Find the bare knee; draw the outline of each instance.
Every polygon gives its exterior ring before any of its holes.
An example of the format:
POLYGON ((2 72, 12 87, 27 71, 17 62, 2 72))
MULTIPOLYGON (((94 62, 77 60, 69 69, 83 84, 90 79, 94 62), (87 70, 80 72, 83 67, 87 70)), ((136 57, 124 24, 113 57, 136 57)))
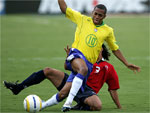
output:
POLYGON ((88 72, 88 67, 86 66, 82 67, 80 67, 79 70, 78 74, 79 73, 86 76, 88 72))
POLYGON ((84 103, 90 106, 90 109, 94 111, 100 111, 102 108, 102 103, 98 96, 96 95, 92 95, 94 96, 91 96, 85 99, 84 103))
POLYGON ((95 109, 98 111, 100 111, 102 108, 102 104, 98 104, 100 105, 96 105, 95 109))
POLYGON ((67 93, 62 91, 63 92, 59 92, 59 99, 63 99, 67 97, 68 94, 67 93))
POLYGON ((42 71, 44 71, 44 75, 47 77, 52 75, 52 69, 53 68, 47 67, 42 71))
POLYGON ((71 66, 74 71, 83 75, 84 76, 86 76, 88 72, 88 68, 84 60, 80 58, 78 58, 74 59, 71 63, 71 66))
POLYGON ((102 108, 102 104, 96 104, 90 108, 92 109, 90 110, 96 111, 100 111, 102 108))

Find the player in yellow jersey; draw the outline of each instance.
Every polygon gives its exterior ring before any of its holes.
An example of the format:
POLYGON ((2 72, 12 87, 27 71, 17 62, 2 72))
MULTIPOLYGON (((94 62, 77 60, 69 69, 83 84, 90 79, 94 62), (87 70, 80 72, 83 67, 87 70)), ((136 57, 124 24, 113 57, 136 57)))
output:
POLYGON ((66 60, 67 68, 67 69, 72 71, 72 72, 67 81, 68 82, 72 82, 72 85, 69 94, 65 103, 62 110, 65 111, 63 112, 68 111, 71 107, 72 102, 74 98, 79 90, 80 88, 83 92, 84 90, 84 85, 88 76, 92 69, 92 64, 96 62, 97 59, 103 44, 105 40, 109 46, 109 47, 117 58, 123 62, 128 68, 134 71, 140 71, 140 67, 137 66, 132 64, 129 64, 119 49, 114 36, 113 29, 104 23, 103 20, 106 16, 107 10, 105 6, 101 4, 97 5, 94 9, 92 13, 92 17, 85 16, 78 12, 73 10, 70 8, 68 8, 64 0, 58 0, 59 5, 61 10, 66 16, 68 18, 77 25, 74 42, 73 42, 71 51, 70 51, 69 55, 66 60))

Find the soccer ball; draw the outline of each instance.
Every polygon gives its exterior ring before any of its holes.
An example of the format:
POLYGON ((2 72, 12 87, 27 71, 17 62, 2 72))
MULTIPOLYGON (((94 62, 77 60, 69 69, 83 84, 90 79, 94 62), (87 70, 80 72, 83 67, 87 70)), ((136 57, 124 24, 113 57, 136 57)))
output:
POLYGON ((39 97, 36 95, 32 95, 34 94, 30 95, 25 98, 23 103, 24 107, 24 108, 27 112, 34 113, 39 112, 37 111, 41 110, 42 106, 42 102, 40 98, 41 97, 39 97))

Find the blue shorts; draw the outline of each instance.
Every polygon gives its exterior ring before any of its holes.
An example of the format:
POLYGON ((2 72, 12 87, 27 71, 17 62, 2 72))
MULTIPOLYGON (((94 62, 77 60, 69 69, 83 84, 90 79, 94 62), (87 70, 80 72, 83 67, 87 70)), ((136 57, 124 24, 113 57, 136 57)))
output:
POLYGON ((92 72, 93 64, 88 61, 82 53, 82 52, 79 51, 79 50, 72 48, 71 48, 70 52, 66 60, 67 69, 71 71, 72 71, 68 79, 67 78, 67 82, 72 82, 77 73, 73 71, 72 67, 71 66, 71 61, 76 58, 80 58, 84 60, 88 68, 88 73, 85 77, 83 81, 83 85, 82 85, 81 89, 84 90, 85 85, 88 78, 91 72, 92 72))
POLYGON ((84 103, 84 100, 89 97, 93 95, 97 95, 93 90, 92 88, 86 85, 85 84, 84 92, 83 92, 80 90, 77 94, 74 99, 77 103, 81 102, 84 103))

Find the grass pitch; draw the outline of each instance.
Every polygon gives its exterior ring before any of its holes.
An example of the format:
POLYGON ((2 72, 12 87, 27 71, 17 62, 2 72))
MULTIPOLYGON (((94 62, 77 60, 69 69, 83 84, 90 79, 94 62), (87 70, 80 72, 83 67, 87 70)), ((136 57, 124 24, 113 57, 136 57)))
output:
MULTIPOLYGON (((5 15, 1 17, 1 77, 0 81, 1 83, 0 87, 1 93, 0 109, 1 113, 9 113, 7 112, 16 113, 26 113, 23 108, 23 101, 26 96, 30 94, 36 94, 45 100, 47 99, 57 92, 57 91, 48 80, 46 80, 38 85, 33 86, 26 89, 22 91, 19 95, 15 96, 8 90, 4 88, 2 82, 3 80, 12 81, 20 80, 20 82, 30 75, 30 74, 46 67, 52 67, 64 71, 63 66, 64 61, 66 56, 64 50, 67 44, 71 46, 74 38, 75 25, 68 20, 63 16, 50 16, 28 15, 5 15)), ((150 20, 148 16, 136 16, 125 16, 121 17, 119 16, 111 17, 111 16, 106 19, 105 22, 106 23, 114 28, 114 30, 117 42, 124 55, 128 61, 141 67, 141 72, 135 75, 132 71, 128 70, 125 66, 112 55, 110 61, 111 64, 113 64, 119 76, 120 84, 120 89, 118 90, 120 101, 122 105, 123 109, 122 110, 118 110, 112 100, 107 90, 107 85, 105 84, 101 91, 100 91, 98 95, 101 99, 103 104, 103 108, 101 113, 149 113, 149 83, 150 77, 149 68, 150 70, 149 63, 150 59, 149 52, 149 20, 150 20)), ((45 109, 40 113, 59 113, 64 102, 64 101, 58 105, 45 109)), ((87 113, 87 111, 79 111, 82 113, 87 113)), ((78 111, 69 111, 72 112, 80 112, 78 111)), ((96 113, 100 111, 95 111, 96 113)))

